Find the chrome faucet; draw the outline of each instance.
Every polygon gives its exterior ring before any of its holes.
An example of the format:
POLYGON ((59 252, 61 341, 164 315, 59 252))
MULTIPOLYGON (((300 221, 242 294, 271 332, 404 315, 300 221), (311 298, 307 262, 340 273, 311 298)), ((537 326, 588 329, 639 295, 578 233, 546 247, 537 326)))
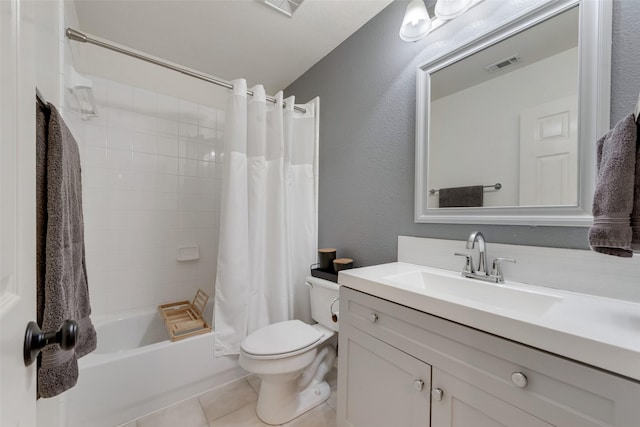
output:
POLYGON ((466 244, 466 249, 474 249, 476 242, 478 243, 479 255, 478 267, 476 270, 476 274, 482 274, 489 275, 486 269, 487 263, 486 242, 482 233, 478 231, 474 231, 469 237, 466 244))
POLYGON ((496 283, 504 283, 504 277, 501 268, 501 262, 509 262, 516 263, 515 259, 505 258, 497 258, 493 260, 491 273, 487 272, 487 259, 486 242, 482 233, 478 231, 474 231, 469 237, 466 243, 466 249, 474 249, 477 243, 479 254, 478 266, 475 270, 471 253, 454 253, 458 256, 463 256, 467 258, 461 274, 465 277, 496 283))

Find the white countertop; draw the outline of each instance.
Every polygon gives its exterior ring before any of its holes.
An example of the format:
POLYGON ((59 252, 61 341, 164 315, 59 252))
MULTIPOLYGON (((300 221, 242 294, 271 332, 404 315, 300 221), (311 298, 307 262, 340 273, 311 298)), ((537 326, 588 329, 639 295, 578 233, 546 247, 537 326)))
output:
POLYGON ((557 297, 551 305, 541 312, 523 310, 479 302, 471 298, 459 297, 424 287, 407 286, 390 279, 394 276, 416 272, 431 273, 442 276, 443 280, 460 279, 460 273, 441 269, 400 262, 340 271, 339 283, 343 286, 388 300, 421 311, 591 365, 640 381, 640 303, 626 301, 506 281, 503 285, 489 284, 470 279, 485 285, 510 288, 557 297))

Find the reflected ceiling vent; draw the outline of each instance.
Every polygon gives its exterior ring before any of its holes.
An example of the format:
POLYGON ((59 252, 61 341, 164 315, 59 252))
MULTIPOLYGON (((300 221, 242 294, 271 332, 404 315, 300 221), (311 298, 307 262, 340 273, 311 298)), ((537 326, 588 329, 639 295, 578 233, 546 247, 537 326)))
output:
POLYGON ((520 61, 520 54, 516 54, 501 60, 492 64, 485 66, 484 68, 487 72, 492 73, 505 68, 520 61))
POLYGON ((292 18, 294 12, 295 12, 304 0, 264 0, 264 3, 268 5, 282 13, 292 18))

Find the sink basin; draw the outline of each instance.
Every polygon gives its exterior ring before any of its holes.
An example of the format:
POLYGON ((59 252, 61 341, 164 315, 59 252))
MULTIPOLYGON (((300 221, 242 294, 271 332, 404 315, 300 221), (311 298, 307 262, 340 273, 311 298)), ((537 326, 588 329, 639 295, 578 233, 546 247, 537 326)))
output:
POLYGON ((436 298, 457 299, 480 304, 488 308, 492 307, 524 314, 539 315, 545 312, 553 305, 562 301, 562 297, 532 290, 513 287, 509 285, 488 283, 459 276, 442 274, 426 271, 414 271, 385 277, 384 280, 391 282, 396 286, 413 290, 436 298))

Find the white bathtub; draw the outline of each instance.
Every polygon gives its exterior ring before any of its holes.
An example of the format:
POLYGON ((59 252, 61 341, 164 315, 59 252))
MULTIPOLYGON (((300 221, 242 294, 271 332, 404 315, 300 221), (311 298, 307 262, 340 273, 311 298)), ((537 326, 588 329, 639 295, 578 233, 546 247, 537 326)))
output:
MULTIPOLYGON (((155 309, 132 312, 108 319, 95 319, 94 323, 98 334, 98 350, 79 360, 79 379, 77 385, 65 394, 68 427, 113 427, 149 413, 181 400, 241 377, 247 374, 238 365, 237 356, 213 358, 214 333, 203 334, 175 342, 169 341, 160 315, 155 309)), ((208 306, 206 319, 212 319, 211 305, 208 306)))

